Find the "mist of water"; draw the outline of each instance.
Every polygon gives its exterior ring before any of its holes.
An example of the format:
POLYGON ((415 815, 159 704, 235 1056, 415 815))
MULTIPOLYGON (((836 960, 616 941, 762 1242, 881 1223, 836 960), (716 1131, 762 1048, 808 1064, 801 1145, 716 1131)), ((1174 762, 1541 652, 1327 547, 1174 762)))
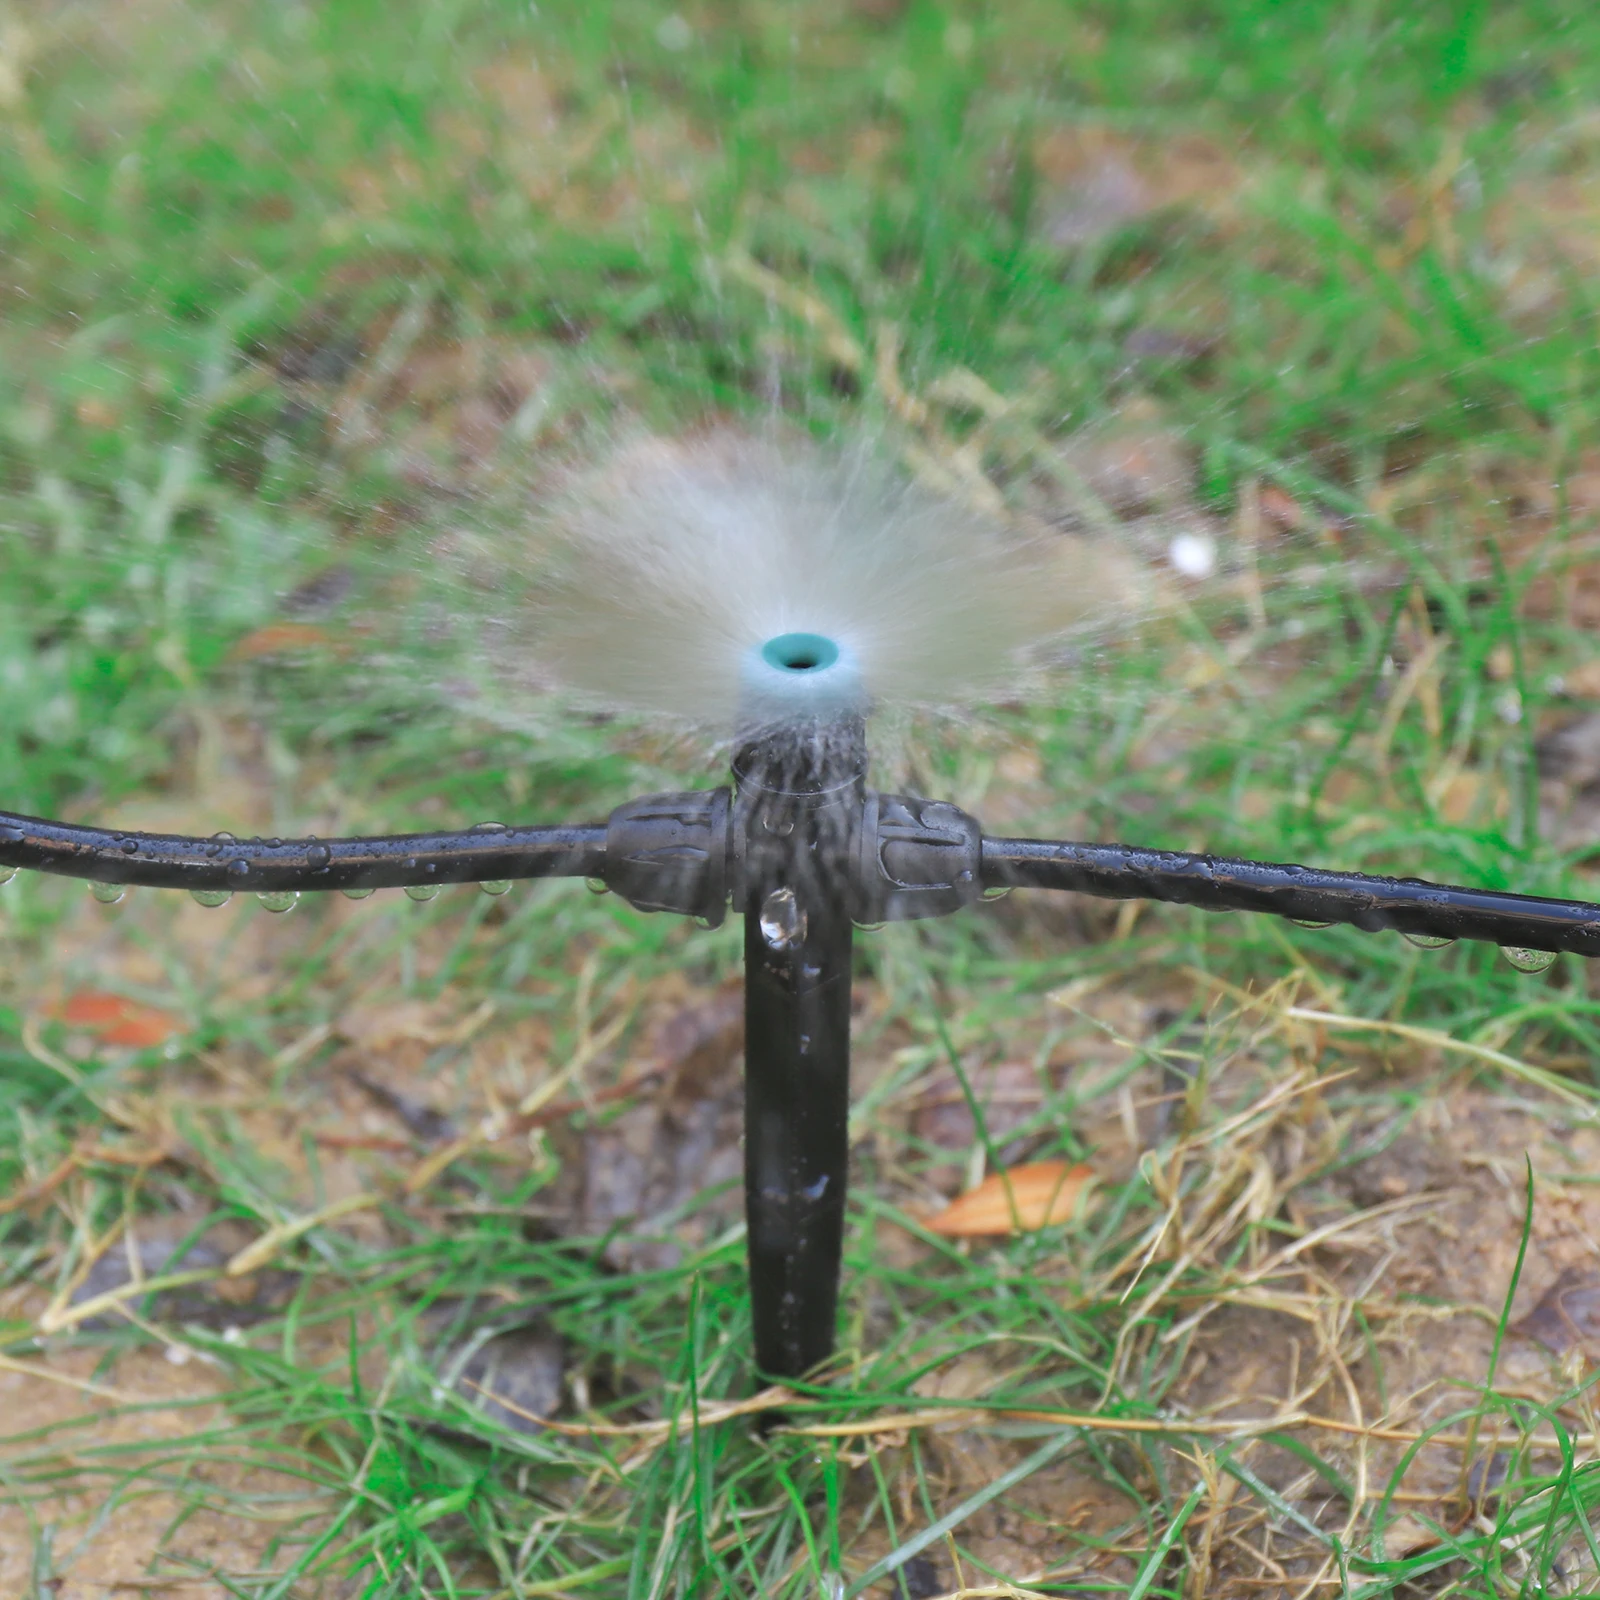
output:
POLYGON ((625 711, 661 715, 719 735, 730 730, 740 696, 741 663, 774 636, 807 632, 834 640, 854 658, 872 707, 881 710, 952 709, 1007 691, 1039 644, 1123 625, 1147 588, 1138 564, 1110 543, 1044 529, 1020 530, 904 479, 869 444, 831 450, 799 438, 726 432, 680 440, 645 437, 621 446, 599 467, 577 475, 548 511, 543 531, 553 559, 537 602, 539 658, 554 679, 593 703, 625 711))

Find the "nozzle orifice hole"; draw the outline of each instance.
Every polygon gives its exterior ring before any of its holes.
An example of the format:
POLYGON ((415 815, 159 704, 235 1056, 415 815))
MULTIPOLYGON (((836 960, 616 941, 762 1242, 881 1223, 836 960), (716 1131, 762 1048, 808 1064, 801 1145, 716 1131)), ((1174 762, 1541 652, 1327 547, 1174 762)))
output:
POLYGON ((782 671, 799 673, 822 669, 834 665, 839 659, 839 648, 833 641, 821 635, 796 631, 769 639, 762 647, 761 655, 769 665, 782 671))

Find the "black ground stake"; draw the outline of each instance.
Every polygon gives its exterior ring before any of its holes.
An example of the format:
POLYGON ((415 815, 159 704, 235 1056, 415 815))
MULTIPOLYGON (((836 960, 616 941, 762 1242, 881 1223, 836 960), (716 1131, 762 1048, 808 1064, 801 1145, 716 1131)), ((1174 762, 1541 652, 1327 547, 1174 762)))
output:
POLYGON ((852 923, 849 849, 864 793, 865 745, 860 720, 852 718, 795 739, 791 734, 754 741, 735 760, 736 903, 743 909, 746 1019, 745 1163, 749 1266, 757 1366, 772 1375, 799 1375, 829 1356, 833 1345, 848 1155, 852 923))
POLYGON ((985 838, 976 820, 949 803, 869 792, 861 721, 844 715, 747 740, 734 759, 734 788, 645 797, 618 807, 604 825, 500 828, 377 838, 270 840, 119 833, 0 813, 0 868, 23 868, 113 884, 264 893, 503 881, 559 876, 597 877, 637 908, 721 921, 730 901, 745 917, 746 1015, 746 1197, 756 1364, 771 1378, 798 1377, 827 1357, 833 1345, 846 1183, 852 926, 949 914, 978 899, 986 888, 1033 887, 1278 915, 1302 922, 1395 930, 1431 942, 1479 939, 1515 950, 1600 956, 1600 905, 1127 846, 985 838))

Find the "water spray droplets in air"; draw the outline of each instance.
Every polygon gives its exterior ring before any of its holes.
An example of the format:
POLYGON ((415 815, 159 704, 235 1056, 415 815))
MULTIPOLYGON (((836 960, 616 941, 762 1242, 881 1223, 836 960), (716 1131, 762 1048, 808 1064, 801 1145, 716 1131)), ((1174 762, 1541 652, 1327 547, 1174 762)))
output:
POLYGON ((906 482, 866 447, 830 454, 805 439, 749 436, 727 431, 687 441, 640 439, 570 486, 545 528, 554 559, 535 598, 543 667, 588 698, 624 710, 661 713, 725 734, 740 711, 748 724, 839 707, 950 708, 1014 685, 1024 648, 1075 631, 1122 624, 1141 585, 1125 552, 1072 535, 1029 536, 977 509, 906 482))

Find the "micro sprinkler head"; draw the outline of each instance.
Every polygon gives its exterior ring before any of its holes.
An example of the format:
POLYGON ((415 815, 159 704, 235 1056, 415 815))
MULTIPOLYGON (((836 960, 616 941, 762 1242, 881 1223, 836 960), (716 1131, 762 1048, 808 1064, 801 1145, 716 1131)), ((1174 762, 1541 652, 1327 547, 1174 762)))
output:
POLYGON ((746 651, 740 666, 739 720, 743 729, 753 732, 832 722, 861 715, 867 708, 867 697, 859 662, 849 647, 820 632, 796 631, 779 634, 746 651))

